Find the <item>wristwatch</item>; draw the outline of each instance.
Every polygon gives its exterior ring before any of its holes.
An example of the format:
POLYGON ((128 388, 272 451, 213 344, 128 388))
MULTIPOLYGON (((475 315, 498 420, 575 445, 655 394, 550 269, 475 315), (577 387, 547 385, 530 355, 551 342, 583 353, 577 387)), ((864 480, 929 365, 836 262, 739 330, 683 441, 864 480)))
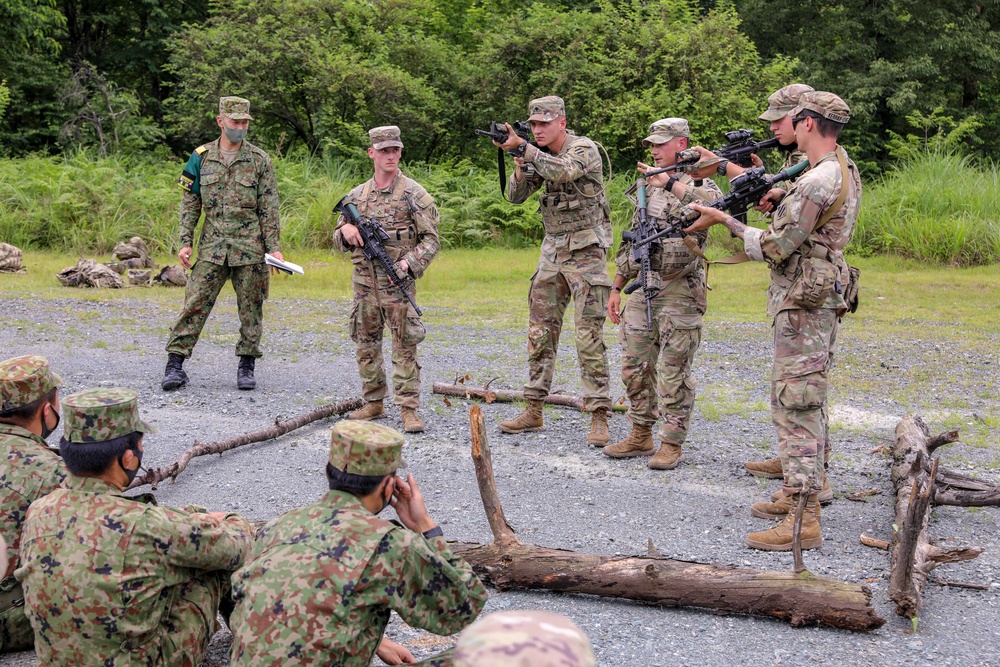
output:
POLYGON ((620 292, 622 289, 623 288, 615 285, 612 285, 611 289, 616 292, 620 292))
POLYGON ((522 158, 525 154, 528 143, 527 141, 523 141, 519 146, 506 152, 510 155, 516 158, 522 158))
POLYGON ((422 533, 422 536, 427 539, 439 536, 443 536, 443 531, 440 526, 436 526, 429 530, 422 533))
POLYGON ((666 186, 666 191, 671 191, 675 183, 679 181, 679 178, 675 174, 671 174, 668 179, 666 186))
POLYGON ((722 176, 726 176, 726 170, 730 161, 728 160, 722 160, 717 166, 716 170, 718 175, 722 176))

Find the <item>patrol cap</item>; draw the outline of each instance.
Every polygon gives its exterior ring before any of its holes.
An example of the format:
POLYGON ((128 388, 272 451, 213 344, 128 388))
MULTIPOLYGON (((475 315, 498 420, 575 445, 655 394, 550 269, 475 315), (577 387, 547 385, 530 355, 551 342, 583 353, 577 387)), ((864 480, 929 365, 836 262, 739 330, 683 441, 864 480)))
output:
POLYGON ((379 126, 368 131, 372 147, 377 150, 387 147, 403 147, 401 140, 401 133, 399 127, 395 126, 379 126))
POLYGON ((805 84, 790 84, 773 93, 768 99, 768 109, 758 117, 761 120, 770 122, 779 121, 791 112, 797 104, 802 94, 814 91, 812 87, 805 84))
POLYGON ((219 103, 219 113, 235 120, 253 120, 249 112, 250 106, 250 102, 244 98, 233 96, 225 96, 220 98, 219 103))
POLYGON ((682 118, 666 118, 657 121, 652 124, 649 129, 649 135, 643 141, 643 146, 647 147, 652 144, 662 144, 668 142, 676 137, 682 137, 689 138, 690 134, 689 125, 687 120, 682 118))
POLYGON ((401 433, 389 427, 367 421, 343 420, 334 425, 331 434, 329 462, 332 466, 346 473, 364 476, 383 476, 394 473, 398 468, 406 466, 401 456, 404 439, 401 433))
POLYGON ((800 98, 798 104, 791 112, 793 118, 806 110, 812 111, 827 119, 838 123, 845 124, 850 120, 850 108, 839 96, 830 92, 815 91, 802 94, 800 98))
POLYGON ((460 634, 454 653, 454 667, 595 667, 596 661, 588 637, 572 620, 559 614, 545 611, 508 611, 493 613, 473 623, 460 634))
POLYGON ((156 433, 156 428, 140 419, 137 403, 137 394, 133 390, 120 388, 93 388, 67 396, 61 401, 64 424, 64 437, 67 442, 77 444, 103 442, 127 435, 135 431, 143 433, 156 433))
POLYGON ((528 106, 528 121, 535 121, 548 122, 565 116, 565 107, 563 99, 557 96, 547 96, 531 100, 528 106))
POLYGON ((29 404, 45 396, 54 388, 62 386, 63 380, 52 371, 46 358, 39 355, 26 355, 0 361, 0 412, 14 410, 29 404))

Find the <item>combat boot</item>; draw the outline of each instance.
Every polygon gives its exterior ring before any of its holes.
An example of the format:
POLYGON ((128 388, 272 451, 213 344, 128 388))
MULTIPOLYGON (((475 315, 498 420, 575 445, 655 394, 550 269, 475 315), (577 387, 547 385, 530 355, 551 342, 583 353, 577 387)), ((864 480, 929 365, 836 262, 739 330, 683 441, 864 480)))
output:
POLYGON ((403 430, 408 433, 419 433, 425 431, 425 424, 418 415, 415 408, 402 407, 402 416, 403 430))
POLYGON ((501 431, 506 433, 513 434, 532 431, 538 431, 543 429, 543 423, 542 410, 544 403, 542 400, 528 400, 525 411, 513 419, 502 422, 498 425, 501 431))
POLYGON ((671 470, 677 467, 679 463, 683 460, 682 446, 662 441, 659 449, 647 463, 648 468, 656 470, 671 470))
POLYGON ((237 375, 237 386, 239 390, 253 390, 256 386, 256 381, 254 376, 255 364, 255 357, 248 355, 241 355, 237 375))
POLYGON ((588 444, 598 447, 602 447, 608 444, 610 439, 608 424, 608 412, 607 408, 598 408, 592 412, 590 430, 587 439, 588 444))
POLYGON ((183 355, 175 353, 169 353, 164 375, 161 386, 164 391, 172 390, 187 384, 188 380, 188 376, 182 367, 184 360, 183 355))
POLYGON ((779 456, 765 461, 757 462, 753 461, 745 463, 745 469, 752 475, 763 478, 780 479, 784 476, 781 466, 781 462, 779 456))
POLYGON ((655 449, 652 437, 652 427, 648 425, 639 425, 633 423, 631 431, 627 438, 613 445, 605 446, 602 450, 605 455, 612 458, 622 458, 642 456, 651 456, 655 449))
MULTIPOLYGON (((799 500, 799 493, 789 496, 792 509, 778 525, 768 530, 752 533, 747 536, 745 542, 748 547, 764 550, 781 551, 790 551, 793 547, 794 516, 799 500)), ((821 511, 816 494, 810 494, 803 513, 800 536, 800 544, 803 549, 819 548, 822 544, 820 517, 821 511)))
MULTIPOLYGON (((829 481, 829 476, 825 476, 823 486, 818 495, 818 499, 821 505, 825 506, 831 504, 834 498, 832 490, 829 481)), ((784 493, 783 489, 780 489, 773 494, 772 495, 772 501, 778 501, 779 499, 784 493)))
POLYGON ((380 418, 385 415, 382 399, 374 401, 370 401, 360 408, 353 411, 347 415, 347 419, 354 420, 368 420, 380 418))

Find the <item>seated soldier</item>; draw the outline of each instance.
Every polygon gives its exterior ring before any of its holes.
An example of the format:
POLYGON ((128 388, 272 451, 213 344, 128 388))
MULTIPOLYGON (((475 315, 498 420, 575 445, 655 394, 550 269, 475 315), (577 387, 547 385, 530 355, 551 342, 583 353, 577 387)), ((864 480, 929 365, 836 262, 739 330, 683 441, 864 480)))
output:
MULTIPOLYGON (((454 634, 473 621, 486 602, 487 592, 468 564, 449 550, 440 529, 427 513, 420 490, 411 474, 405 481, 394 474, 401 464, 402 435, 391 428, 370 422, 342 421, 333 427, 327 471, 330 492, 315 503, 284 514, 267 525, 258 536, 252 558, 233 577, 234 596, 232 665, 263 667, 327 665, 342 667, 368 667, 394 609, 407 624, 439 634, 454 634), (376 517, 390 503, 403 525, 376 517)), ((439 656, 426 664, 450 664, 439 656)))
POLYGON ((0 644, 0 652, 20 651, 33 647, 34 634, 24 612, 22 588, 13 575, 16 566, 22 525, 29 506, 35 500, 58 488, 66 476, 66 470, 58 455, 44 442, 60 423, 58 388, 63 381, 52 372, 46 359, 42 356, 28 355, 0 361, 0 446, 4 450, 0 462, 0 538, 10 547, 9 556, 0 557, 0 644))
POLYGON ((569 617, 546 611, 509 611, 493 613, 475 622, 461 633, 454 651, 454 667, 595 667, 596 661, 587 635, 569 617))
POLYGON ((199 508, 176 509, 156 506, 151 496, 130 499, 122 493, 138 472, 143 452, 143 435, 154 430, 139 418, 135 392, 126 389, 98 388, 71 395, 62 402, 66 426, 60 449, 70 475, 62 487, 32 504, 22 530, 21 567, 15 572, 24 587, 27 615, 34 630, 38 665, 199 665, 216 626, 216 615, 223 596, 228 594, 230 573, 242 563, 252 541, 252 526, 238 514, 208 513, 199 508))

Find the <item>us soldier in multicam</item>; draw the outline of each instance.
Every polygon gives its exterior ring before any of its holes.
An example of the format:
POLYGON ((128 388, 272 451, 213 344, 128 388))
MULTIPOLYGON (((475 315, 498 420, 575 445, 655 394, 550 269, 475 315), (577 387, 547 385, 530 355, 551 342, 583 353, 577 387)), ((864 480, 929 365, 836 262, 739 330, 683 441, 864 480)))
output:
POLYGON ((735 235, 743 239, 746 254, 753 260, 766 262, 771 268, 771 282, 768 294, 768 315, 774 318, 774 358, 771 383, 772 419, 776 428, 784 477, 782 498, 772 503, 754 503, 753 514, 770 518, 785 518, 777 527, 748 535, 746 542, 751 547, 770 550, 791 550, 794 513, 801 493, 807 497, 801 535, 803 549, 822 545, 818 496, 824 482, 823 447, 828 436, 827 393, 839 319, 848 308, 843 295, 851 277, 842 252, 853 231, 861 200, 861 183, 857 168, 836 141, 851 114, 843 99, 829 92, 806 92, 790 114, 797 141, 812 166, 787 192, 777 187, 764 197, 768 202, 780 202, 767 231, 749 227, 714 209, 691 205, 702 214, 687 231, 701 231, 715 224, 724 224, 735 235))
POLYGON ((0 653, 30 649, 35 638, 23 608, 24 594, 13 574, 18 561, 22 527, 30 503, 59 488, 66 476, 66 470, 61 460, 46 444, 45 440, 60 423, 58 388, 62 383, 43 356, 28 355, 0 361, 0 447, 5 454, 0 461, 0 537, 9 548, 7 555, 0 559, 0 635, 0 653))
MULTIPOLYGON (((366 258, 360 247, 363 243, 358 229, 341 215, 333 239, 334 247, 343 252, 350 252, 354 268, 352 279, 354 294, 350 324, 351 337, 357 346, 356 355, 366 405, 350 414, 349 419, 375 419, 385 415, 383 403, 387 392, 382 349, 383 332, 387 323, 391 331, 394 402, 402 408, 403 429, 407 432, 422 432, 425 426, 416 411, 420 403, 420 365, 417 360, 417 345, 424 340, 426 332, 423 322, 399 290, 390 283, 383 267, 366 258)), ((374 177, 350 191, 348 197, 356 205, 361 216, 378 220, 390 238, 385 243, 386 251, 402 273, 408 273, 417 280, 422 276, 440 248, 438 233, 439 214, 432 197, 420 184, 404 175, 398 168, 403 146, 398 126, 383 126, 368 131, 371 143, 368 153, 374 164, 374 177)), ((411 294, 415 297, 415 284, 411 294)))
MULTIPOLYGON (((454 634, 472 622, 486 603, 487 593, 469 565, 450 551, 439 527, 428 515, 419 489, 411 474, 405 481, 395 474, 401 463, 403 435, 388 427, 364 421, 341 421, 332 429, 327 475, 331 491, 316 503, 288 512, 268 524, 259 534, 251 559, 233 577, 236 608, 232 618, 232 664, 253 667, 316 666, 367 667, 371 662, 393 609, 407 624, 439 634, 454 634), (378 518, 377 514, 391 503, 402 525, 378 518)), ((422 664, 446 666, 451 664, 450 654, 438 656, 422 664)))
POLYGON ((573 621, 562 615, 545 611, 507 611, 493 613, 475 622, 461 633, 454 654, 454 667, 596 667, 596 661, 588 637, 573 621))
POLYGON ((269 275, 264 256, 268 253, 283 260, 279 247, 280 227, 277 184, 270 158, 263 150, 244 140, 251 118, 248 101, 238 97, 221 97, 216 122, 222 130, 219 139, 198 147, 190 157, 178 182, 184 191, 180 209, 180 241, 179 262, 192 273, 185 292, 185 303, 167 344, 168 359, 162 384, 165 391, 187 384, 188 378, 181 365, 190 356, 225 281, 230 280, 235 291, 240 322, 240 336, 235 354, 240 357, 237 373, 237 387, 242 390, 253 390, 257 384, 254 375, 256 358, 261 356, 263 304, 268 292, 269 275), (192 268, 191 259, 194 233, 203 209, 206 219, 198 245, 198 257, 192 268))
POLYGON ((73 394, 63 400, 65 427, 60 450, 70 474, 63 487, 32 503, 23 527, 21 565, 15 574, 24 587, 27 614, 35 633, 38 665, 198 665, 215 630, 220 601, 228 594, 230 573, 241 564, 252 542, 252 525, 236 514, 208 513, 202 508, 175 509, 157 506, 151 496, 130 498, 122 495, 141 465, 143 434, 154 430, 139 418, 135 391, 102 387, 73 394))
MULTIPOLYGON (((618 443, 604 447, 603 452, 613 458, 653 455, 647 464, 651 469, 667 470, 675 468, 682 459, 682 449, 695 400, 695 383, 692 373, 693 360, 700 343, 703 316, 707 307, 705 270, 701 259, 688 244, 695 244, 702 252, 707 242, 708 232, 700 232, 688 237, 679 232, 660 241, 652 250, 651 261, 657 280, 650 286, 655 292, 652 302, 653 325, 648 325, 645 294, 637 290, 627 302, 624 313, 620 313, 621 289, 638 275, 640 268, 632 256, 633 244, 623 240, 616 256, 617 271, 608 304, 608 314, 615 324, 621 323, 622 377, 630 402, 628 417, 633 425, 629 436, 618 443), (661 444, 655 455, 652 428, 659 417, 664 418, 659 433, 661 444)), ((662 228, 684 207, 693 201, 710 202, 722 197, 722 193, 712 180, 695 181, 686 174, 678 176, 662 174, 650 178, 647 194, 647 218, 662 228)), ((687 148, 690 136, 687 119, 667 118, 654 122, 642 144, 651 148, 656 168, 671 166, 676 162, 676 153, 687 148)), ((644 172, 654 168, 639 162, 639 170, 644 172)), ((632 225, 637 224, 640 212, 636 209, 632 225)))
POLYGON ((576 343, 584 393, 584 409, 592 414, 588 443, 599 447, 609 443, 608 418, 611 407, 606 350, 603 331, 611 282, 607 273, 607 249, 613 244, 609 207, 605 194, 602 160, 598 147, 591 139, 567 132, 564 101, 554 95, 530 101, 528 119, 536 145, 523 141, 508 124, 509 139, 503 144, 493 142, 514 156, 517 167, 509 180, 510 202, 521 203, 544 185, 545 189, 539 200, 545 234, 537 270, 533 276, 529 294, 528 353, 529 379, 523 390, 528 406, 522 414, 498 425, 506 433, 540 430, 543 426, 542 407, 551 385, 564 313, 572 297, 575 307, 576 343))

